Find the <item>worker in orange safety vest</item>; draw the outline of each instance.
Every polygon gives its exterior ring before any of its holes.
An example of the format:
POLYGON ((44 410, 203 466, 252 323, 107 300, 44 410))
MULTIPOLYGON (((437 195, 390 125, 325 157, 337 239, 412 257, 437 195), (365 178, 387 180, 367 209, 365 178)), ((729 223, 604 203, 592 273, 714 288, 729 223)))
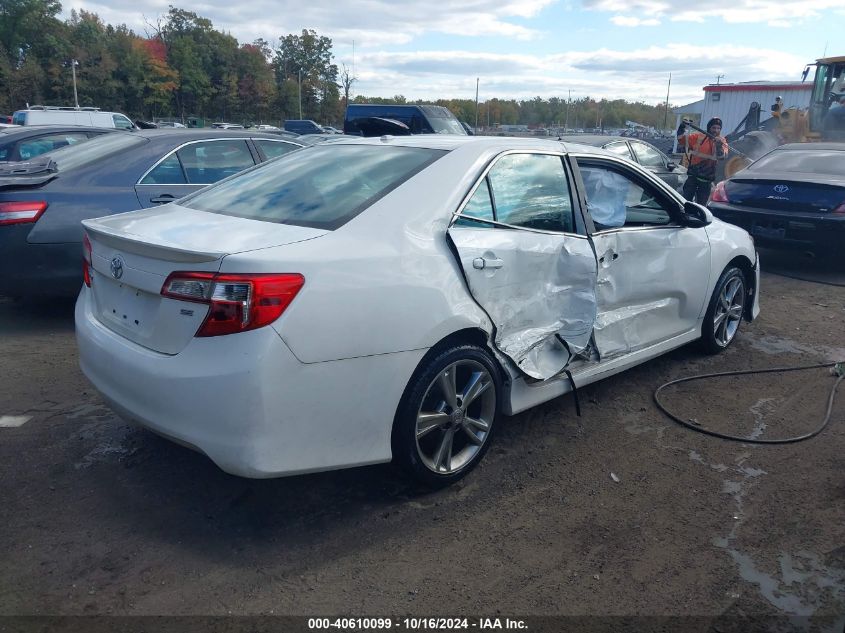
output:
POLYGON ((686 122, 682 121, 677 131, 678 145, 685 147, 685 155, 688 159, 687 174, 687 179, 683 187, 683 193, 686 199, 704 205, 708 200, 712 185, 715 179, 717 161, 724 160, 728 153, 727 141, 721 135, 722 123, 721 119, 714 117, 707 122, 707 135, 699 132, 688 133, 686 129, 686 122))

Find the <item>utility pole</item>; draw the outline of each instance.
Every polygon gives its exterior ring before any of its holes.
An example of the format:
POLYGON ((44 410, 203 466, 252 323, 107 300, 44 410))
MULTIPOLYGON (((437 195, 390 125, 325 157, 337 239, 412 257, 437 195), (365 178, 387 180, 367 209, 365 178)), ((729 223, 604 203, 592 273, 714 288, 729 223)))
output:
POLYGON ((566 119, 564 129, 565 133, 569 131, 569 116, 571 100, 571 88, 568 92, 568 96, 566 114, 566 119))
POLYGON ((475 102, 475 131, 477 134, 478 122, 478 115, 479 93, 479 78, 477 77, 476 93, 475 102))
POLYGON ((71 62, 72 71, 73 87, 75 107, 78 111, 79 109, 78 96, 77 92, 76 77, 75 67, 79 65, 78 61, 76 59, 72 59, 71 62))
POLYGON ((299 118, 301 121, 302 117, 302 106, 301 73, 301 69, 300 67, 298 75, 299 81, 298 80, 299 88, 299 118))
POLYGON ((669 78, 667 89, 666 104, 663 128, 665 132, 667 128, 669 105, 669 98, 671 83, 671 72, 669 78))

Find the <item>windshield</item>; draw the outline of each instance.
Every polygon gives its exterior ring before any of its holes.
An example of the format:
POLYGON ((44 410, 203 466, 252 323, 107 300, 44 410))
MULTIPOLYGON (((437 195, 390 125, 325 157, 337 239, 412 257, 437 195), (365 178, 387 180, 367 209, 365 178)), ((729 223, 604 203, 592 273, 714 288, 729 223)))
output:
POLYGON ((327 144, 311 147, 286 155, 183 199, 180 204, 190 208, 227 215, 271 222, 334 230, 342 225, 443 155, 443 151, 427 149, 362 145, 327 144))
POLYGON ((59 171, 67 171, 90 164, 106 156, 123 150, 130 147, 148 142, 146 138, 140 137, 133 133, 112 133, 102 135, 80 144, 68 146, 43 154, 40 159, 50 158, 57 164, 59 171))
POLYGON ((808 150, 776 150, 761 158, 747 168, 754 171, 765 171, 827 174, 845 177, 845 151, 833 150, 806 149, 808 150))

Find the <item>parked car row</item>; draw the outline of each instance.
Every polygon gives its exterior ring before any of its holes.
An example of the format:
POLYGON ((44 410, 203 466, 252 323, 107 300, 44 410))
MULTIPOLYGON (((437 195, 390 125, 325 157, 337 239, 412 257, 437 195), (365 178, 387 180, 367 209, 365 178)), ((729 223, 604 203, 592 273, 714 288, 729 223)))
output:
MULTIPOLYGON (((638 165, 599 148, 547 140, 431 135, 361 139, 346 136, 291 152, 168 204, 129 213, 114 213, 162 196, 172 177, 189 179, 197 149, 187 145, 153 153, 155 132, 107 137, 120 146, 135 138, 121 176, 139 200, 84 220, 84 284, 75 309, 81 368, 117 413, 204 453, 229 473, 262 478, 395 460, 426 485, 441 486, 465 476, 483 457, 503 414, 513 414, 697 339, 711 352, 723 351, 735 339, 741 322, 758 314, 759 271, 753 243, 746 231, 720 221, 638 165)), ((51 160, 59 167, 28 175, 36 190, 64 177, 95 187, 100 177, 83 166, 72 172, 56 151, 51 160)), ((29 271, 38 260, 17 255, 15 269, 29 271)), ((263 138, 242 141, 261 159, 263 138)), ((87 211, 69 209, 53 218, 83 217, 87 211)), ((46 216, 21 231, 38 231, 46 216)), ((227 138, 224 155, 238 151, 227 138)), ((44 199, 37 190, 28 200, 44 199)))
POLYGON ((0 295, 79 294, 75 314, 81 366, 115 411, 169 438, 200 450, 228 472, 257 478, 393 461, 426 485, 441 486, 460 479, 482 459, 501 416, 514 414, 697 339, 712 354, 728 348, 742 325, 759 314, 759 264, 750 232, 763 244, 841 248, 845 215, 845 146, 832 144, 782 146, 716 188, 707 209, 680 197, 686 170, 641 139, 585 135, 559 140, 475 137, 453 132, 449 118, 427 106, 359 112, 350 129, 364 138, 302 128, 301 137, 275 128, 201 130, 29 129, 10 133, 6 162, 0 162, 0 270, 0 295))
POLYGON ((266 133, 231 130, 162 130, 105 133, 82 144, 53 150, 25 163, 0 163, 0 270, 15 272, 0 276, 0 293, 11 296, 36 295, 76 295, 80 282, 79 261, 83 230, 80 222, 84 219, 134 210, 170 202, 261 162, 307 145, 309 141, 266 133))
POLYGON ((748 230, 760 245, 803 251, 825 256, 836 256, 841 262, 845 241, 845 143, 800 143, 783 145, 760 158, 745 169, 717 185, 710 198, 708 206, 717 217, 748 230))

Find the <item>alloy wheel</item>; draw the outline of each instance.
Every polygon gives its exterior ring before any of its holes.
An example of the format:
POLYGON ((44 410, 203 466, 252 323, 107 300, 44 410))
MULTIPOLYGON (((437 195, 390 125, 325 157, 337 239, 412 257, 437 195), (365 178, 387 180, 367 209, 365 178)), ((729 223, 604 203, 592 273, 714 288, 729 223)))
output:
POLYGON ((739 276, 734 276, 726 282, 719 295, 713 320, 713 331, 716 342, 722 347, 727 347, 734 337, 739 327, 743 315, 745 295, 744 283, 739 276))
POLYGON ((442 475, 455 473, 471 462, 489 437, 496 411, 497 397, 494 380, 484 365, 473 360, 460 360, 449 365, 435 377, 429 386, 417 414, 415 432, 418 455, 429 471, 442 475))

